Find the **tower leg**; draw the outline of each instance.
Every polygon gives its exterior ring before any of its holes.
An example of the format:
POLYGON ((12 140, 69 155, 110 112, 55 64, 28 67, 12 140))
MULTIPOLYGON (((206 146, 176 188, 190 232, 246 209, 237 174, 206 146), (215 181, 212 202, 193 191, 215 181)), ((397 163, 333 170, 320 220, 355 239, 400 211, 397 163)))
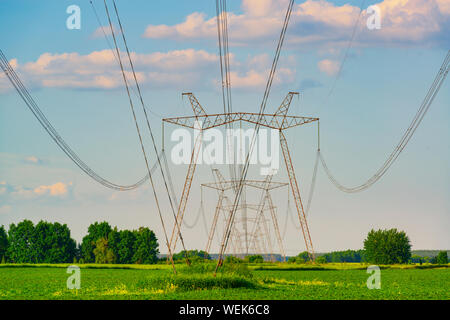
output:
POLYGON ((175 251, 177 242, 179 235, 178 231, 176 233, 178 223, 178 230, 181 230, 181 223, 184 216, 185 211, 188 200, 193 178, 195 171, 199 153, 201 148, 202 140, 202 133, 200 130, 200 134, 196 137, 193 150, 191 156, 191 160, 188 169, 182 195, 180 199, 176 220, 176 223, 173 228, 171 237, 170 241, 170 245, 173 251, 175 251))
POLYGON ((212 225, 210 231, 209 235, 208 240, 205 251, 208 255, 209 253, 211 248, 211 244, 214 237, 215 231, 217 224, 218 219, 220 211, 221 210, 224 197, 224 190, 220 191, 219 198, 216 208, 214 216, 212 225))
POLYGON ((272 218, 272 221, 274 226, 275 232, 277 239, 279 248, 283 258, 284 262, 286 261, 286 257, 281 237, 278 223, 271 196, 270 195, 269 191, 267 189, 267 197, 269 208, 270 213, 272 218))
POLYGON ((282 131, 280 129, 280 143, 286 166, 289 178, 295 204, 303 235, 305 241, 306 249, 311 260, 314 261, 315 259, 315 255, 310 234, 301 198, 295 173, 290 154, 288 147, 287 141, 282 131))

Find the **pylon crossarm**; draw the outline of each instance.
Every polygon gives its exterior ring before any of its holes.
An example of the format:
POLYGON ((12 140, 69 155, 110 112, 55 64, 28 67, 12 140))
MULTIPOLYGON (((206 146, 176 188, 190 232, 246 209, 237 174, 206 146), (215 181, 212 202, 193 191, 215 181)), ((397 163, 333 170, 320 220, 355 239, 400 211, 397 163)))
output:
POLYGON ((271 114, 264 114, 260 115, 256 113, 250 113, 240 112, 238 113, 231 113, 215 114, 169 118, 162 119, 164 120, 162 121, 187 128, 196 129, 196 121, 202 122, 203 129, 205 130, 225 125, 233 122, 242 121, 254 124, 258 124, 264 127, 273 129, 282 130, 310 123, 319 120, 318 118, 294 116, 290 116, 271 114))
MULTIPOLYGON (((284 187, 289 185, 288 183, 276 182, 272 182, 268 185, 266 186, 264 181, 262 180, 245 180, 241 182, 246 186, 252 187, 264 190, 272 190, 278 188, 284 187)), ((201 186, 218 190, 229 190, 233 188, 236 183, 239 183, 239 180, 230 180, 226 181, 222 181, 222 183, 214 182, 216 183, 207 183, 201 184, 201 186)))

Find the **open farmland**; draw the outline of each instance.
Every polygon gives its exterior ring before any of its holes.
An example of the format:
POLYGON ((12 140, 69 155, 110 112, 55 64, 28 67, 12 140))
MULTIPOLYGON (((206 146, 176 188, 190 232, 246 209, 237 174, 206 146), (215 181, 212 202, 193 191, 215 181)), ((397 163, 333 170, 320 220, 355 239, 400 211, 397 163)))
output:
POLYGON ((381 290, 369 290, 366 286, 368 275, 366 271, 367 265, 357 264, 330 264, 322 266, 279 264, 267 264, 243 266, 213 277, 209 268, 214 265, 205 264, 188 268, 179 264, 177 276, 173 275, 168 265, 135 265, 81 265, 81 290, 68 290, 65 284, 70 275, 65 272, 68 265, 1 265, 0 270, 0 299, 268 299, 272 300, 301 299, 450 299, 450 271, 449 266, 413 265, 382 267, 381 274, 381 290))

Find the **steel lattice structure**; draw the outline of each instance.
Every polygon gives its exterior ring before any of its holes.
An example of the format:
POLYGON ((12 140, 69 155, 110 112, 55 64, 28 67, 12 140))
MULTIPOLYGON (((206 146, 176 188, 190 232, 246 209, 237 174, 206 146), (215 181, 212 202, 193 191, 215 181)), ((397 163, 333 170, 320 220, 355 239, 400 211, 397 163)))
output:
MULTIPOLYGON (((288 183, 276 182, 271 181, 272 176, 267 176, 265 180, 244 180, 243 184, 248 187, 262 190, 262 196, 259 204, 250 204, 244 201, 238 206, 237 211, 243 211, 247 209, 257 212, 254 218, 244 215, 240 218, 234 221, 240 222, 247 226, 248 222, 254 222, 254 230, 248 239, 247 228, 241 233, 234 223, 231 235, 231 244, 235 251, 235 256, 248 254, 248 247, 253 246, 257 253, 263 253, 267 256, 270 256, 271 260, 275 261, 273 254, 274 253, 267 221, 264 215, 264 211, 269 211, 271 216, 272 221, 280 252, 285 261, 285 252, 282 241, 275 210, 270 193, 274 189, 288 186, 288 183), (267 243, 269 247, 268 253, 264 245, 258 247, 259 238, 263 238, 267 243), (242 248, 242 243, 244 243, 247 250, 244 252, 242 248), (243 236, 244 240, 240 237, 243 236)), ((234 180, 226 181, 218 169, 212 169, 216 182, 210 183, 204 183, 200 186, 217 190, 219 196, 207 242, 205 252, 209 253, 216 230, 218 219, 221 212, 224 212, 224 217, 228 220, 230 214, 233 209, 233 205, 224 193, 229 190, 234 190, 235 186, 238 182, 234 180)))
MULTIPOLYGON (((202 132, 209 129, 218 127, 235 122, 246 122, 259 125, 280 131, 280 143, 286 167, 293 196, 305 243, 306 250, 309 254, 311 259, 314 260, 315 256, 312 242, 303 206, 296 176, 286 138, 282 131, 295 127, 319 121, 319 118, 294 116, 287 116, 294 95, 298 95, 298 92, 289 92, 274 114, 262 114, 241 112, 214 114, 207 114, 195 96, 191 93, 183 93, 183 96, 187 96, 191 105, 194 116, 166 118, 162 122, 169 123, 188 128, 200 130, 200 134, 196 137, 192 151, 189 165, 179 205, 175 222, 170 240, 170 247, 175 250, 178 238, 178 234, 177 229, 181 227, 181 223, 184 217, 187 201, 188 201, 202 140, 202 132)), ((232 188, 233 182, 229 182, 232 188)))

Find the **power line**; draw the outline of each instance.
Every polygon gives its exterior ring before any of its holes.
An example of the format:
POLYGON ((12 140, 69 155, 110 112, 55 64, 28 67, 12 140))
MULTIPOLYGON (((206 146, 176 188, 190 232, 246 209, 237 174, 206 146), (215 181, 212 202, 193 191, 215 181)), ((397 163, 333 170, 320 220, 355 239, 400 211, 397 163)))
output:
POLYGON ((271 69, 260 108, 258 119, 252 139, 249 152, 247 154, 244 166, 240 176, 240 180, 235 197, 232 210, 230 213, 230 217, 224 235, 224 240, 220 250, 218 261, 215 272, 216 272, 222 263, 223 255, 226 249, 231 233, 235 215, 239 202, 243 187, 243 182, 247 175, 251 153, 253 152, 256 137, 259 131, 261 119, 265 109, 275 73, 282 47, 292 11, 294 0, 290 0, 279 39, 271 69))
POLYGON ((354 187, 347 187, 338 182, 329 169, 321 153, 320 154, 320 159, 323 167, 330 181, 340 190, 347 193, 356 193, 365 190, 381 179, 381 177, 385 174, 402 152, 412 137, 429 109, 434 99, 439 91, 447 76, 449 71, 450 55, 450 50, 449 50, 433 82, 419 108, 415 116, 399 142, 390 155, 383 164, 376 172, 373 176, 368 179, 365 183, 354 187))
MULTIPOLYGON (((180 227, 176 220, 176 216, 174 207, 173 203, 167 183, 166 179, 157 150, 156 144, 149 120, 147 112, 143 99, 140 87, 135 71, 134 66, 126 39, 121 21, 119 15, 115 0, 113 2, 114 8, 119 25, 125 47, 135 83, 138 93, 142 108, 146 121, 147 126, 151 139, 154 150, 156 155, 160 170, 164 183, 169 200, 175 222, 177 225, 177 230, 181 240, 184 251, 186 255, 187 263, 190 264, 187 255, 188 254, 185 245, 183 237, 182 238, 180 227)), ((113 33, 113 29, 111 25, 111 29, 113 33)))
MULTIPOLYGON (((226 0, 216 0, 217 29, 218 37, 218 43, 220 63, 221 83, 223 105, 224 113, 232 113, 231 75, 230 70, 230 59, 228 35, 228 17, 226 0)), ((232 136, 230 131, 227 131, 228 133, 226 142, 229 154, 232 154, 233 141, 231 140, 232 136)), ((236 180, 236 164, 230 163, 229 166, 229 171, 233 180, 236 180)), ((230 123, 226 125, 227 129, 231 129, 234 125, 230 123)))
MULTIPOLYGON (((128 83, 121 58, 115 35, 106 0, 104 0, 105 9, 108 19, 117 55, 119 62, 122 75, 126 89, 129 100, 131 110, 135 124, 141 148, 146 166, 149 175, 149 179, 152 187, 153 194, 155 201, 158 213, 160 219, 164 234, 168 250, 169 258, 171 262, 174 273, 176 273, 175 264, 174 264, 172 251, 169 244, 167 233, 160 206, 154 183, 152 177, 150 170, 149 164, 142 137, 134 108, 134 105, 132 100, 128 83)), ((123 36, 123 30, 122 33, 123 36)), ((127 50, 128 53, 128 47, 127 50)))
POLYGON ((320 150, 318 150, 316 154, 316 158, 311 181, 306 208, 306 215, 308 216, 310 212, 310 209, 315 189, 317 174, 319 161, 320 155, 320 150))
POLYGON ((357 18, 355 22, 350 40, 348 42, 344 55, 340 64, 339 67, 338 71, 333 81, 333 83, 325 99, 323 104, 325 105, 328 101, 328 100, 333 93, 337 83, 342 73, 343 68, 346 61, 348 57, 350 49, 354 40, 359 23, 361 15, 363 11, 363 7, 365 3, 366 0, 362 0, 361 4, 360 5, 360 10, 357 18))
MULTIPOLYGON (((94 4, 92 0, 90 0, 90 3, 95 16, 98 23, 99 27, 101 30, 105 40, 107 43, 117 63, 119 64, 118 58, 109 40, 106 32, 96 9, 94 4)), ((155 116, 161 119, 163 118, 163 116, 151 110, 148 111, 153 114, 155 116)), ((133 87, 130 87, 131 91, 135 94, 136 98, 138 95, 136 91, 135 91, 133 87)))
MULTIPOLYGON (((149 178, 149 174, 146 174, 145 176, 135 183, 130 185, 120 185, 112 182, 101 176, 84 162, 70 146, 66 142, 49 121, 39 107, 37 103, 31 95, 19 77, 10 64, 4 53, 0 49, 0 66, 3 71, 19 95, 47 133, 58 146, 83 172, 96 181, 106 187, 118 191, 127 191, 135 189, 141 186, 149 178)), ((151 167, 151 172, 156 171, 157 162, 151 167)))

